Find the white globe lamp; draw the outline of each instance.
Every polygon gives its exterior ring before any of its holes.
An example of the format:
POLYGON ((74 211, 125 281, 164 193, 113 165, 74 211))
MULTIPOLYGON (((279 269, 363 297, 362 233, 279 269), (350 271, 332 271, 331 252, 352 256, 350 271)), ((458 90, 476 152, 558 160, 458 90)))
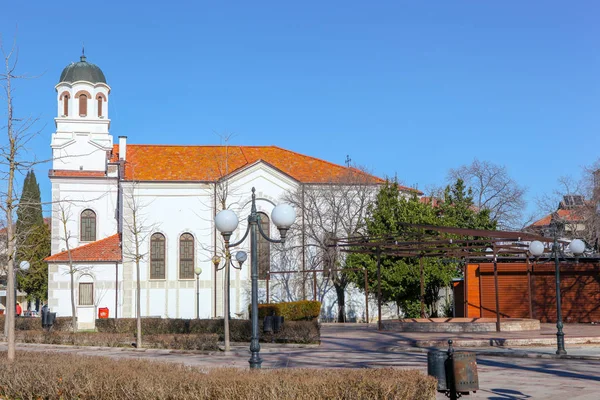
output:
POLYGON ((575 240, 572 240, 569 246, 569 250, 575 255, 580 255, 584 253, 585 249, 585 244, 582 240, 578 239, 573 239, 575 240))
POLYGON ((534 257, 538 257, 542 255, 544 251, 544 246, 542 242, 535 240, 530 243, 529 247, 529 251, 534 257))

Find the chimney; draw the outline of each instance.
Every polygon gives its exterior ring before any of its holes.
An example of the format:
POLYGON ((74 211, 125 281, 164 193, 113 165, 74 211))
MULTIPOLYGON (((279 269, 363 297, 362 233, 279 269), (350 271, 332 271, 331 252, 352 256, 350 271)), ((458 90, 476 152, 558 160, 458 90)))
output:
POLYGON ((126 159, 126 152, 127 148, 126 144, 127 136, 119 136, 119 159, 125 161, 126 159))

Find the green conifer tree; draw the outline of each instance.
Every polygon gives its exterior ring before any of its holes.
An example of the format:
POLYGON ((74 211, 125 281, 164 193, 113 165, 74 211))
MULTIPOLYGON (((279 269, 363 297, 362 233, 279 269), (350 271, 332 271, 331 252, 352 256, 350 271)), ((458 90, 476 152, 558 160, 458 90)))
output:
POLYGON ((17 211, 16 233, 17 237, 17 266, 23 261, 29 262, 31 268, 25 273, 18 276, 18 285, 19 289, 26 292, 30 300, 35 299, 45 300, 47 296, 47 283, 48 279, 47 264, 43 261, 50 253, 50 229, 44 222, 42 211, 40 189, 33 171, 29 171, 24 181, 22 193, 17 211))
MULTIPOLYGON (((446 188, 442 204, 436 207, 421 202, 416 195, 406 198, 401 195, 397 182, 388 182, 382 186, 368 214, 366 222, 366 236, 373 237, 395 236, 408 230, 401 223, 437 225, 484 229, 495 229, 495 224, 491 219, 487 210, 479 211, 474 208, 471 193, 460 180, 453 185, 446 188)), ((396 257, 381 255, 381 289, 383 302, 394 302, 406 317, 418 317, 420 313, 420 272, 419 259, 415 257, 396 257)), ((459 263, 439 258, 423 258, 425 293, 425 301, 431 313, 435 314, 433 307, 439 296, 440 289, 449 286, 451 280, 459 274, 459 263)), ((362 254, 350 254, 345 265, 352 268, 367 267, 369 286, 372 292, 377 290, 377 256, 362 254)), ((360 288, 364 287, 364 278, 361 272, 349 273, 352 281, 360 288)))

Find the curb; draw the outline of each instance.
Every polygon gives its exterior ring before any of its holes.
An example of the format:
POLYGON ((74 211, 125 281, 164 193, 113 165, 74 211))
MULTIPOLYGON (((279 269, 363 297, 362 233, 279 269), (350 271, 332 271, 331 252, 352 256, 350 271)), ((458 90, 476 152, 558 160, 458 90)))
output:
MULTIPOLYGON (((453 345, 456 347, 508 347, 531 346, 551 346, 556 345, 556 338, 540 338, 518 339, 512 339, 492 338, 490 339, 453 339, 453 345)), ((572 337, 570 338, 565 338, 565 344, 579 345, 586 344, 600 344, 600 337, 572 337)), ((411 345, 422 348, 431 347, 447 347, 447 340, 419 340, 411 342, 411 345)))
MULTIPOLYGON (((455 347, 455 351, 471 352, 481 356, 492 357, 522 358, 543 359, 560 359, 583 360, 600 360, 600 355, 596 356, 592 355, 560 355, 548 353, 527 352, 526 350, 515 350, 506 348, 499 351, 492 351, 479 348, 459 348, 455 347)), ((438 347, 434 349, 430 348, 405 346, 384 347, 382 350, 393 353, 406 352, 418 353, 425 354, 432 350, 437 350, 444 351, 447 349, 438 347)))

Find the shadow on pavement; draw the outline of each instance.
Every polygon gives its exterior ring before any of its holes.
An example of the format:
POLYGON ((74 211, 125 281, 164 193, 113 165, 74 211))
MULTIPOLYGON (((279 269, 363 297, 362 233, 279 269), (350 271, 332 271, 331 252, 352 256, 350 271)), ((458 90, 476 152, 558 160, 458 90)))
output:
POLYGON ((486 359, 477 359, 477 364, 482 365, 510 369, 517 369, 553 375, 561 377, 573 378, 593 381, 600 382, 600 377, 578 373, 561 370, 557 369, 526 366, 516 364, 512 364, 498 361, 493 361, 486 359))

